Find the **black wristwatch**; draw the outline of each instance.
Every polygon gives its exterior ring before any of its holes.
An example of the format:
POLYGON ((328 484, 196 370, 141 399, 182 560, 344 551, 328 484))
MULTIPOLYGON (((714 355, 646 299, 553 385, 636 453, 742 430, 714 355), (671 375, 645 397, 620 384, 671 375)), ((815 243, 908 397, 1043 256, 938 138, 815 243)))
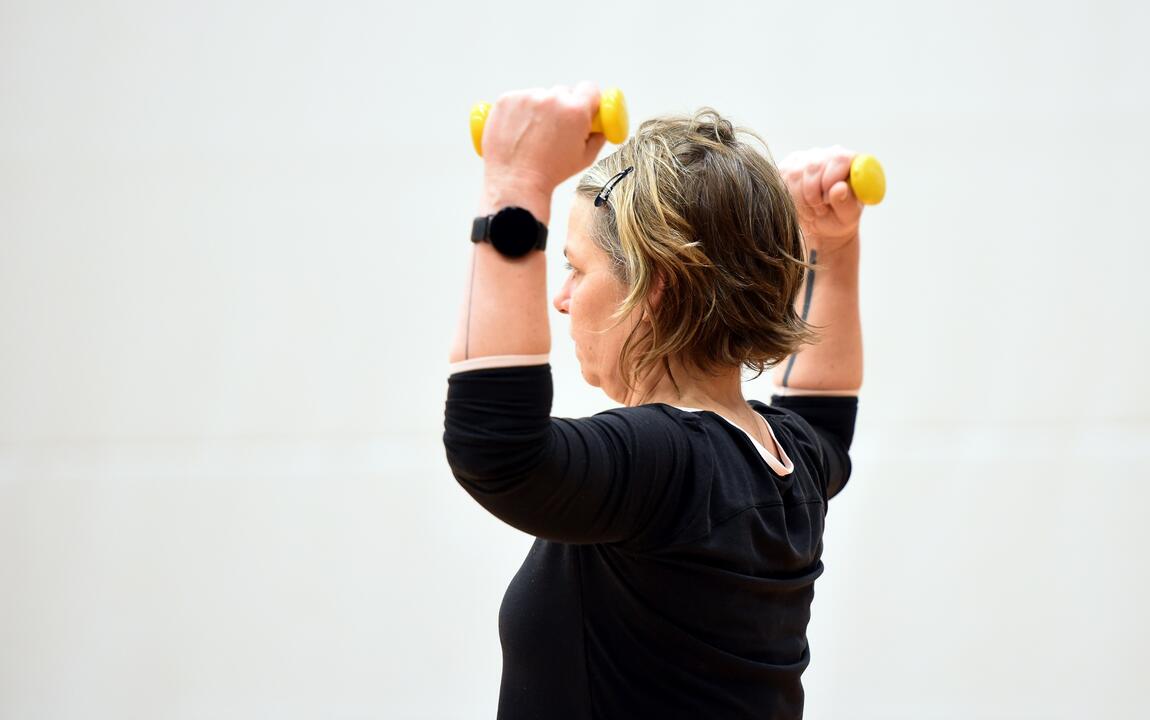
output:
POLYGON ((533 250, 545 250, 548 231, 547 226, 540 222, 527 209, 511 206, 502 209, 493 215, 477 217, 474 221, 471 238, 472 242, 490 242, 498 252, 507 257, 516 258, 524 256, 533 250))

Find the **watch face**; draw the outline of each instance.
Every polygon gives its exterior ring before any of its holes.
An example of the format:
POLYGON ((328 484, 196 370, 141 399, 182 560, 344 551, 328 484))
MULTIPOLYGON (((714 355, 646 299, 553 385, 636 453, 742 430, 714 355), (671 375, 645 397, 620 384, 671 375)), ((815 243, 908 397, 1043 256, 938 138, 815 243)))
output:
POLYGON ((509 257, 521 257, 531 251, 536 245, 538 234, 538 227, 534 216, 527 210, 517 207, 507 207, 495 214, 490 223, 488 234, 492 245, 502 254, 509 257))

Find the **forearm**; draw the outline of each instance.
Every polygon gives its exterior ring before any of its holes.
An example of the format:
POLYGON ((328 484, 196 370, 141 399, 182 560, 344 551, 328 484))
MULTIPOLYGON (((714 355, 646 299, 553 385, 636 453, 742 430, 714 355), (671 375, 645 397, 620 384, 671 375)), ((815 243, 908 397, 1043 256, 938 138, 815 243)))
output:
POLYGON ((858 293, 859 242, 857 238, 830 252, 822 252, 816 244, 811 244, 816 268, 810 275, 797 302, 801 313, 805 310, 805 319, 814 326, 819 335, 816 343, 804 347, 777 367, 772 376, 777 387, 795 390, 838 391, 856 392, 861 386, 863 377, 863 355, 858 293))
MULTIPOLYGON (((464 299, 450 357, 452 363, 467 359, 503 355, 544 355, 550 352, 550 336, 547 306, 546 263, 544 252, 532 251, 523 258, 511 259, 504 257, 489 243, 481 242, 472 247, 472 260, 464 286, 464 299)), ((478 213, 488 215, 503 207, 513 205, 526 208, 541 222, 549 223, 551 194, 518 187, 505 187, 488 184, 484 190, 478 213)))

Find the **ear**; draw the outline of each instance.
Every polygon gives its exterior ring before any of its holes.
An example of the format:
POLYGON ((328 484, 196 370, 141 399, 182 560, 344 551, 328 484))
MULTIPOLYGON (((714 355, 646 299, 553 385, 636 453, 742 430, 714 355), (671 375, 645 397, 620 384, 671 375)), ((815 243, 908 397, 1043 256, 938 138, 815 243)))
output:
POLYGON ((647 309, 651 311, 657 310, 662 300, 664 292, 667 286, 666 276, 660 273, 655 276, 651 289, 648 292, 646 300, 647 309))

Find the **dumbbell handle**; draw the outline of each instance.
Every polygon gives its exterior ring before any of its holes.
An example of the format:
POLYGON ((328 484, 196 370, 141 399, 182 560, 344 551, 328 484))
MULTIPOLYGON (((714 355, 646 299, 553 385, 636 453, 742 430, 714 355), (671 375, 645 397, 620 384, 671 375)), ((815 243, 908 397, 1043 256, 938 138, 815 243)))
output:
MULTIPOLYGON (((617 88, 610 88, 602 93, 598 111, 592 121, 590 132, 604 134, 607 140, 615 144, 620 144, 626 139, 628 132, 628 114, 622 91, 617 88)), ((470 130, 474 148, 478 155, 482 156, 482 139, 484 127, 491 108, 490 103, 482 102, 476 104, 472 109, 470 117, 470 130)))

